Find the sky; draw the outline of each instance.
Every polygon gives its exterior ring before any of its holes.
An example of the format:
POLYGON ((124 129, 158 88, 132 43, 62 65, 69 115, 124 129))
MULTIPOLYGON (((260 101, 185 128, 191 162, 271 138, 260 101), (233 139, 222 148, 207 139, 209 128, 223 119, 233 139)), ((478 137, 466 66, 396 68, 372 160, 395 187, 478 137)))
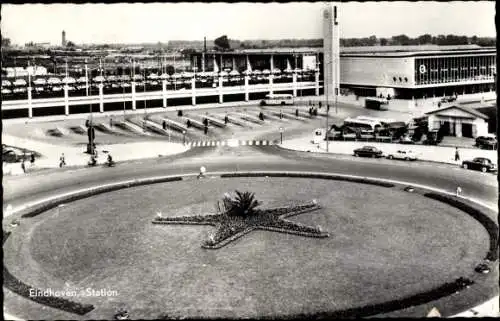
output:
MULTIPOLYGON (((193 40, 214 39, 224 34, 232 39, 245 40, 249 39, 322 38, 321 12, 327 2, 251 3, 181 3, 73 4, 6 4, 2 5, 0 26, 3 37, 10 38, 13 43, 22 45, 30 41, 57 44, 61 43, 61 32, 65 29, 67 39, 79 44, 88 43, 147 43, 166 42, 170 40, 193 40)), ((380 38, 403 34, 413 37, 428 33, 432 35, 447 34, 487 37, 496 37, 495 22, 495 1, 481 1, 471 2, 453 1, 451 2, 350 2, 338 3, 340 33, 342 38, 366 37, 374 35, 380 38)))

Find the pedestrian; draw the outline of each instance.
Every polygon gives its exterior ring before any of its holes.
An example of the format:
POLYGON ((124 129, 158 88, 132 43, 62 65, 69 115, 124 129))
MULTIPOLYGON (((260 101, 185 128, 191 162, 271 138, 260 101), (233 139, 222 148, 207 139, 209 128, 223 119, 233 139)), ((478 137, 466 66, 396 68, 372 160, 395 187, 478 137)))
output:
POLYGON ((295 113, 296 117, 300 116, 299 115, 299 111, 297 108, 295 113))
POLYGON ((321 109, 322 105, 322 104, 320 101, 318 104, 319 109, 321 109))
POLYGON ((163 120, 162 125, 163 130, 166 130, 167 126, 167 124, 165 120, 164 122, 163 120))
POLYGON ((25 161, 23 158, 21 165, 21 167, 23 171, 23 173, 26 173, 26 168, 25 161))
POLYGON ((34 153, 31 153, 30 158, 31 167, 32 166, 34 166, 35 161, 35 157, 34 153))
POLYGON ((59 167, 61 167, 61 168, 66 165, 65 158, 65 156, 63 152, 60 157, 60 162, 59 167))
POLYGON ((309 110, 309 114, 311 117, 313 112, 312 111, 312 107, 310 107, 309 110))
POLYGON ((191 121, 188 119, 186 123, 186 125, 189 129, 191 126, 191 121))
POLYGON ((206 170, 207 169, 203 166, 200 167, 200 172, 198 176, 196 177, 199 179, 205 177, 206 170))
POLYGON ((280 114, 279 115, 280 119, 283 119, 283 115, 282 110, 280 110, 280 114))
POLYGON ((228 115, 225 115, 224 121, 226 125, 227 124, 229 120, 228 115))
POLYGON ((458 147, 456 147, 455 154, 455 161, 460 161, 460 157, 458 147))
POLYGON ((110 126, 112 129, 113 125, 113 120, 111 116, 110 118, 110 126))
POLYGON ((204 129, 204 134, 207 135, 208 133, 208 126, 205 126, 204 129))
POLYGON ((456 190, 456 195, 457 197, 461 195, 462 191, 461 187, 459 185, 456 190))

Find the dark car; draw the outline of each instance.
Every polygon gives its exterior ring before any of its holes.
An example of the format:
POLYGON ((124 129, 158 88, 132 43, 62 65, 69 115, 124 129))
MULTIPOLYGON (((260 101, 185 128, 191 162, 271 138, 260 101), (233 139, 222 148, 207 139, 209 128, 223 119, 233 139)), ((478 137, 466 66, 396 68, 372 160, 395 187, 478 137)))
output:
POLYGON ((2 152, 2 162, 13 163, 19 162, 23 160, 23 157, 25 160, 29 160, 31 156, 31 153, 27 153, 23 154, 18 153, 14 150, 10 149, 3 149, 2 152))
POLYGON ((22 155, 20 155, 16 154, 13 150, 3 150, 2 155, 2 161, 4 162, 13 163, 18 162, 22 160, 22 155))
POLYGON ((477 273, 486 274, 490 272, 490 270, 489 266, 485 263, 481 263, 475 267, 475 270, 477 273))
POLYGON ((484 148, 493 149, 497 147, 497 139, 493 136, 478 136, 475 141, 477 146, 481 148, 484 147, 484 148))
POLYGON ((483 172, 492 172, 497 170, 497 169, 496 165, 492 163, 490 159, 486 158, 478 157, 471 160, 467 160, 462 162, 462 167, 465 169, 481 170, 483 172))
POLYGON ((361 148, 359 148, 354 150, 354 156, 369 157, 373 157, 373 158, 377 157, 381 157, 383 156, 383 152, 375 147, 369 146, 365 146, 361 148))

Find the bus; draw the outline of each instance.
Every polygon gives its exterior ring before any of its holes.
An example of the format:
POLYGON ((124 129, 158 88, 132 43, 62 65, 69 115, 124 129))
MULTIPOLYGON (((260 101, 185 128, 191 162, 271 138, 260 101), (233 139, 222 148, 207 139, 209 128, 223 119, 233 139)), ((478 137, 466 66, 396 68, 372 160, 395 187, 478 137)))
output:
POLYGON ((353 129, 358 129, 362 132, 373 132, 377 131, 382 128, 382 126, 379 121, 361 119, 357 118, 346 118, 344 121, 344 125, 345 127, 349 127, 353 129))
POLYGON ((261 106, 270 105, 293 105, 294 103, 293 95, 289 94, 269 94, 265 96, 265 97, 260 103, 261 106))
POLYGON ((365 106, 367 109, 382 110, 388 110, 387 104, 388 106, 389 102, 386 98, 368 97, 365 100, 365 106))
POLYGON ((379 122, 382 126, 386 126, 392 123, 394 123, 397 121, 393 119, 391 119, 383 118, 367 116, 357 116, 356 119, 371 121, 379 122))

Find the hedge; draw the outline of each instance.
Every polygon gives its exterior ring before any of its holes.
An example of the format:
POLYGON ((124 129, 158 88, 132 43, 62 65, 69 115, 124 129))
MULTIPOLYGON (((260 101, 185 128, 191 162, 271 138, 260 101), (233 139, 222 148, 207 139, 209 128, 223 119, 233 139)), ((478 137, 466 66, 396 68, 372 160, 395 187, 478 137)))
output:
POLYGON ((305 178, 324 179, 344 181, 375 185, 388 188, 391 188, 395 186, 394 184, 371 179, 350 177, 336 175, 320 174, 294 173, 265 173, 260 172, 256 173, 237 173, 221 174, 220 177, 223 178, 246 177, 266 177, 264 176, 273 177, 288 177, 305 178))
MULTIPOLYGON (((455 293, 473 284, 474 282, 463 278, 459 278, 453 282, 444 284, 432 290, 414 295, 410 297, 386 302, 378 304, 374 304, 361 307, 335 311, 313 313, 307 314, 303 313, 275 316, 257 316, 256 319, 263 320, 312 320, 317 319, 325 320, 341 318, 347 318, 351 319, 356 318, 368 317, 403 309, 427 303, 455 293)), ((161 314, 158 319, 170 319, 173 317, 166 314, 161 314)), ((231 318, 217 318, 221 320, 228 320, 231 318)))
MULTIPOLYGON (((93 310, 95 306, 88 304, 82 304, 69 300, 58 297, 50 296, 30 296, 30 291, 41 292, 41 290, 32 287, 19 280, 8 271, 4 264, 3 269, 3 286, 15 293, 23 297, 38 303, 68 312, 83 315, 93 310)), ((3 242, 4 244, 12 232, 4 232, 3 242)))
POLYGON ((490 238, 490 248, 487 254, 486 259, 493 261, 498 260, 498 249, 499 245, 498 241, 498 237, 499 230, 497 224, 486 215, 476 208, 454 197, 439 194, 435 193, 425 193, 424 196, 447 204, 457 208, 465 212, 471 216, 475 219, 486 228, 490 238))
POLYGON ((58 206, 59 204, 72 202, 92 196, 122 189, 155 183, 171 182, 176 181, 180 181, 184 178, 180 177, 166 177, 168 178, 156 179, 136 180, 136 181, 110 186, 106 186, 94 188, 82 192, 68 197, 60 197, 37 206, 33 209, 29 209, 28 213, 22 215, 23 219, 24 218, 34 217, 40 214, 58 206))

